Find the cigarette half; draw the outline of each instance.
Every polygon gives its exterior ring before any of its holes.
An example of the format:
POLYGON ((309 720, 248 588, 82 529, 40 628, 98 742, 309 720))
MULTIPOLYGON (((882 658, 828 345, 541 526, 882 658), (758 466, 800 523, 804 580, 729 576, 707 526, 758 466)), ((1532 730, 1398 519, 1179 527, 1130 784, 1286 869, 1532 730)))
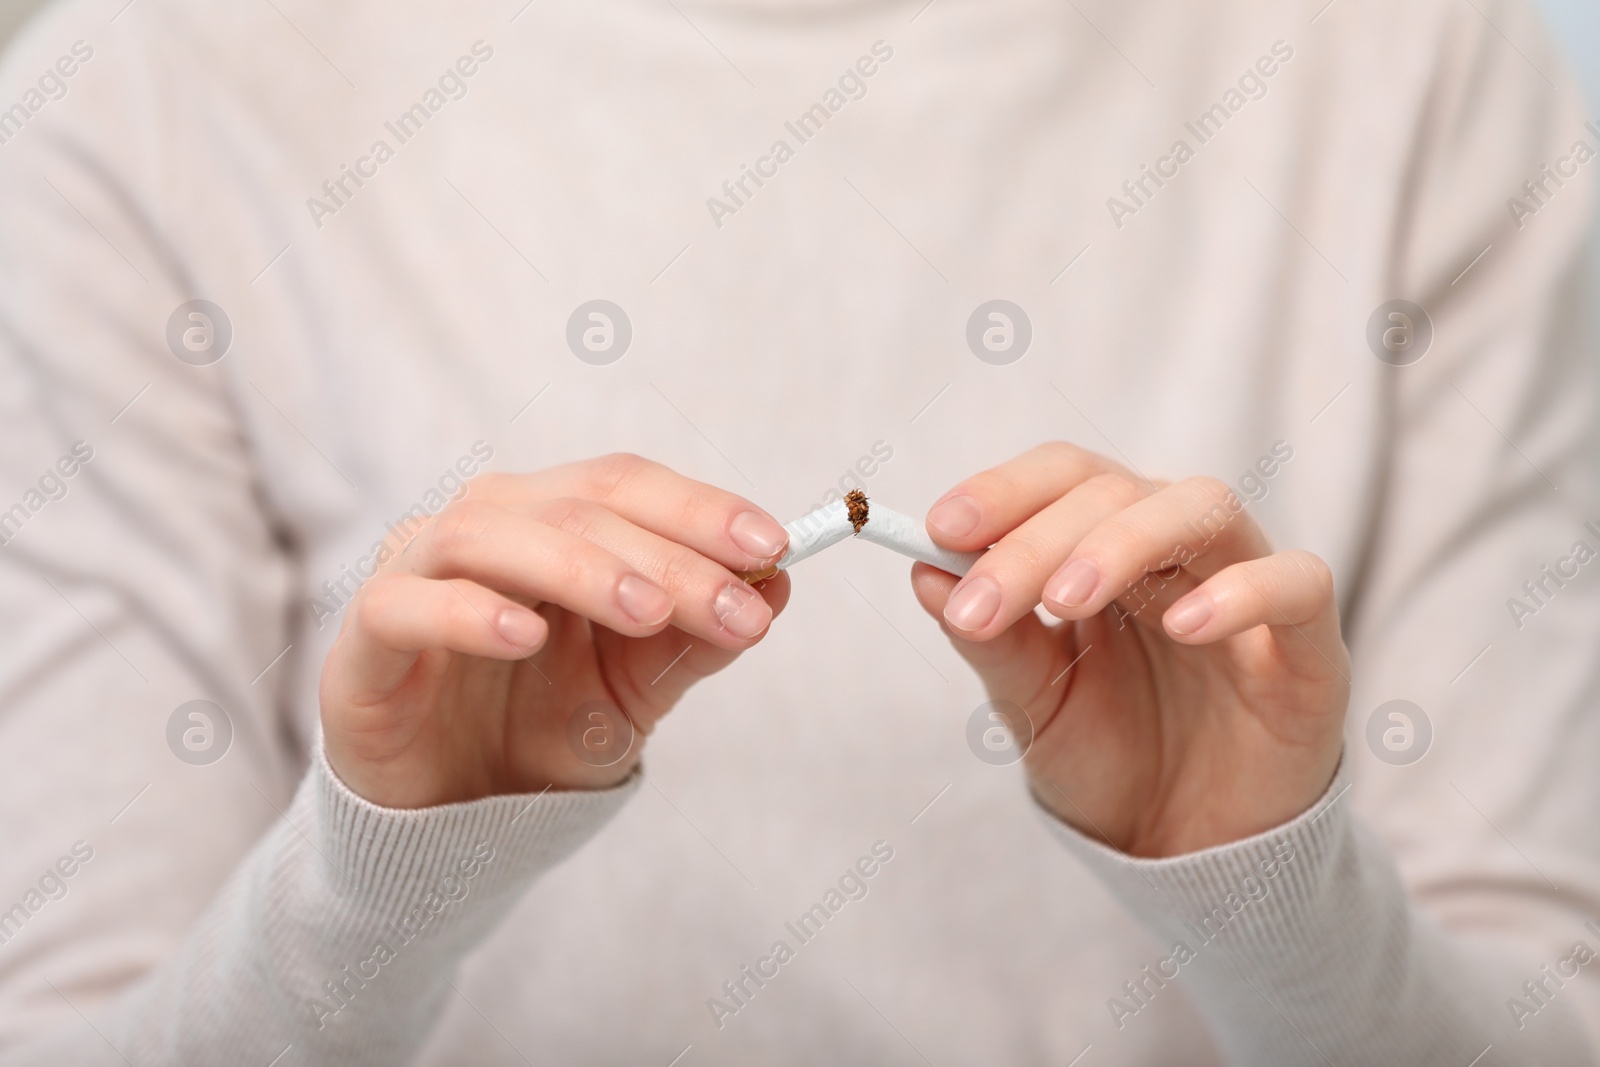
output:
POLYGON ((920 523, 880 504, 869 504, 862 490, 852 490, 843 500, 834 502, 786 524, 790 539, 789 549, 776 563, 764 569, 742 573, 740 577, 749 582, 761 581, 853 535, 957 576, 965 576, 982 553, 955 552, 936 545, 920 523))

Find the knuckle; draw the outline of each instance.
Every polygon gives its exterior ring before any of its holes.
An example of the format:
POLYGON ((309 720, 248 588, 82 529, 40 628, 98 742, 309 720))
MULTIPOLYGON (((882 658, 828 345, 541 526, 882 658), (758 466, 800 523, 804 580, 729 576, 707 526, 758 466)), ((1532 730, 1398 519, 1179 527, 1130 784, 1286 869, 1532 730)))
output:
POLYGON ((588 482, 592 497, 599 500, 611 499, 640 477, 649 466, 648 461, 634 453, 624 452, 615 452, 597 458, 588 465, 588 482))
POLYGON ((1214 476, 1202 475, 1185 479, 1183 485, 1189 488, 1206 503, 1226 503, 1235 495, 1232 487, 1214 476))
POLYGON ((600 508, 592 502, 572 497, 560 497, 540 502, 533 510, 533 517, 544 524, 579 537, 586 537, 594 528, 598 521, 600 508))
POLYGON ((696 484, 686 492, 679 508, 678 522, 684 529, 694 529, 701 525, 707 518, 720 516, 723 512, 730 511, 729 500, 723 492, 707 485, 696 484))
POLYGON ((519 481, 518 476, 502 472, 483 472, 467 481, 464 499, 473 499, 496 502, 510 498, 519 481))
POLYGON ((1050 441, 1033 450, 1053 468, 1070 472, 1075 480, 1086 481, 1100 474, 1122 473, 1122 467, 1100 454, 1072 443, 1063 441, 1050 441))
POLYGON ((1286 554, 1301 577, 1315 593, 1319 602, 1331 601, 1335 594, 1335 581, 1332 569, 1321 557, 1313 553, 1301 550, 1296 550, 1286 554))
POLYGON ((705 575, 696 557, 686 552, 674 552, 666 555, 657 564, 654 577, 655 583, 671 594, 700 585, 709 585, 710 581, 705 575))
POLYGON ((1236 527, 1237 520, 1245 519, 1243 505, 1234 494, 1231 487, 1215 478, 1203 477, 1188 479, 1181 485, 1197 499, 1189 521, 1193 528, 1202 532, 1207 545, 1217 537, 1225 535, 1231 538, 1242 535, 1241 531, 1249 527, 1236 527))
POLYGON ((1142 499, 1145 495, 1144 490, 1126 475, 1118 472, 1108 472, 1092 477, 1087 484, 1093 486, 1096 492, 1101 494, 1112 503, 1120 507, 1128 507, 1142 499))
POLYGON ((430 552, 437 558, 458 561, 470 553, 473 547, 481 541, 495 520, 498 509, 482 501, 463 500, 449 506, 432 522, 429 543, 430 552))
POLYGON ((598 595, 615 584, 623 567, 619 560, 609 565, 606 561, 615 559, 587 542, 579 540, 560 551, 552 562, 552 580, 558 587, 575 591, 586 590, 592 595, 598 595), (611 575, 609 586, 606 580, 607 574, 611 575))
POLYGON ((1014 535, 1003 542, 1003 554, 995 561, 1006 574, 1034 574, 1052 569, 1060 563, 1060 552, 1052 552, 1048 546, 1030 537, 1014 535))
POLYGON ((398 575, 379 574, 364 584, 357 596, 353 609, 353 621, 358 628, 368 632, 379 632, 385 624, 385 620, 392 615, 398 601, 404 594, 405 582, 398 575))
POLYGON ((1041 444, 1034 449, 1035 454, 1052 464, 1067 465, 1081 465, 1089 454, 1080 447, 1065 441, 1054 440, 1041 444))
POLYGON ((452 597, 445 603, 444 620, 448 632, 465 634, 486 629, 493 633, 498 633, 497 627, 464 594, 452 597))
POLYGON ((1121 562, 1142 563, 1144 560, 1135 560, 1142 544, 1141 530, 1119 518, 1112 518, 1105 522, 1084 540, 1084 554, 1090 554, 1112 564, 1121 562))

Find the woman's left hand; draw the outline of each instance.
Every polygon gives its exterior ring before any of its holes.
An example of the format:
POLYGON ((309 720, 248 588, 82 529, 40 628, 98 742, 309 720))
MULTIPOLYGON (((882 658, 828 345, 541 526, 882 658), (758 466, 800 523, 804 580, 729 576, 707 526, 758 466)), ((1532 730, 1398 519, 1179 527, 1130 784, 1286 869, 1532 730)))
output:
POLYGON ((1151 857, 1180 855, 1264 832, 1301 814, 1326 791, 1338 766, 1349 687, 1349 657, 1341 636, 1331 571, 1321 559, 1305 551, 1274 552, 1231 488, 1212 478, 1193 478, 1167 486, 1154 485, 1095 453, 1058 443, 1045 445, 957 485, 929 510, 927 530, 941 545, 964 552, 993 546, 962 580, 920 563, 912 571, 917 596, 980 675, 993 701, 1009 701, 1025 711, 1034 737, 1024 760, 1036 797, 1068 823, 1128 854, 1151 857), (1040 603, 1062 622, 1047 625, 1034 612, 1040 603))

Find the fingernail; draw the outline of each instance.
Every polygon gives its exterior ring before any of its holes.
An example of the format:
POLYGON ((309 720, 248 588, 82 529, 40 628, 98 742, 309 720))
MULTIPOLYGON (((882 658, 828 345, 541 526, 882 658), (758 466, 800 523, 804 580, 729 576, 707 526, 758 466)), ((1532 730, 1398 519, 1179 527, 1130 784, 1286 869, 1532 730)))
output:
POLYGON ((947 603, 944 613, 946 621, 956 629, 971 632, 982 629, 994 619, 1001 605, 1002 596, 1000 588, 992 578, 981 576, 964 582, 953 592, 947 603))
POLYGON ((1214 614, 1214 606, 1209 597, 1202 595, 1192 595, 1180 601, 1167 612, 1164 621, 1166 626, 1172 633, 1185 636, 1196 633, 1208 623, 1214 614))
POLYGON ((1067 607, 1077 607, 1087 602, 1100 582, 1100 574, 1095 564, 1088 559, 1080 559, 1071 562, 1054 576, 1046 587, 1045 594, 1047 598, 1067 607))
POLYGON ((730 523, 729 534, 736 546, 758 560, 766 560, 778 555, 785 549, 788 541, 788 532, 773 519, 754 511, 745 511, 737 515, 730 523))
POLYGON ((533 612, 520 609, 508 608, 500 613, 496 625, 499 635, 515 648, 530 648, 539 643, 545 632, 544 623, 533 612))
POLYGON ((736 636, 745 639, 756 637, 766 629, 773 617, 771 609, 760 595, 744 583, 729 583, 717 594, 714 604, 714 611, 721 625, 736 636))
POLYGON ((631 574, 622 577, 617 588, 618 601, 624 612, 635 622, 644 626, 655 626, 669 619, 673 609, 673 601, 667 593, 649 581, 631 574))
POLYGON ((926 521, 936 532, 947 538, 961 538, 975 530, 981 517, 978 505, 971 496, 959 495, 940 502, 929 513, 926 521))

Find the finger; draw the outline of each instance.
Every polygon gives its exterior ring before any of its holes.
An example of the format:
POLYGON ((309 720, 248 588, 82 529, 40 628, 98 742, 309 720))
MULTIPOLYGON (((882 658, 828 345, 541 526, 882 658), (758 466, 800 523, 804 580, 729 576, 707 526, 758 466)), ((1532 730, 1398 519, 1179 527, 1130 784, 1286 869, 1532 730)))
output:
POLYGON ((1136 477, 1105 457, 1066 443, 1054 442, 1039 446, 1015 458, 963 481, 940 498, 930 510, 926 520, 927 530, 937 543, 956 550, 973 551, 987 547, 1040 510, 1097 474, 1117 472, 1132 479, 1136 477))
POLYGON ((968 641, 985 641, 995 637, 1038 606, 1045 584, 1089 532, 1148 495, 1148 487, 1116 472, 1093 476, 1000 538, 972 567, 968 574, 956 585, 944 609, 944 621, 968 641))
POLYGON ((627 636, 641 637, 666 627, 676 608, 673 600, 662 588, 611 552, 573 534, 470 497, 454 504, 432 520, 408 547, 398 566, 427 579, 464 578, 503 592, 555 604, 627 636))
POLYGON ((404 573, 387 573, 374 576, 360 591, 329 657, 330 677, 340 679, 342 702, 359 706, 376 701, 399 685, 412 669, 420 653, 431 650, 446 650, 489 659, 512 660, 525 658, 543 645, 548 635, 548 626, 536 612, 476 583, 463 580, 438 581, 404 573))
POLYGON ((768 513, 742 497, 682 475, 665 466, 632 454, 620 453, 524 475, 490 477, 483 491, 507 509, 516 510, 547 498, 576 497, 596 502, 643 528, 687 546, 733 570, 754 570, 779 558, 788 546, 788 532, 768 513))
POLYGON ((1347 659, 1340 631, 1334 582, 1328 564, 1310 552, 1292 550, 1236 564, 1218 572, 1168 610, 1162 620, 1164 629, 1174 640, 1191 645, 1211 644, 1264 625, 1273 629, 1284 655, 1291 657, 1291 665, 1302 664, 1323 672, 1330 666, 1343 676, 1347 659))
POLYGON ((743 649, 765 632, 775 615, 765 599, 725 567, 694 550, 638 526, 598 504, 574 497, 543 502, 532 509, 531 515, 546 524, 602 548, 636 569, 665 591, 673 599, 672 626, 729 648, 743 649))
POLYGON ((1057 640, 1050 629, 1037 616, 1029 614, 986 641, 974 641, 966 634, 951 627, 944 619, 948 597, 957 584, 956 577, 929 565, 917 562, 912 569, 913 590, 921 606, 938 621, 955 649, 977 673, 991 695, 1029 707, 1042 692, 1051 688, 1049 679, 1059 680, 1060 666, 1056 665, 1068 643, 1057 640))
POLYGON ((1267 540, 1230 487, 1215 478, 1189 478, 1137 502, 1085 535, 1069 558, 1044 586, 1043 604, 1061 618, 1085 618, 1102 610, 1113 600, 1126 594, 1147 573, 1176 578, 1181 570, 1204 579, 1227 565, 1271 552, 1267 540))
MULTIPOLYGON (((623 668, 612 682, 613 689, 627 707, 650 709, 639 716, 643 722, 652 721, 674 706, 694 684, 722 670, 738 659, 740 651, 670 628, 641 641, 630 641, 606 630, 596 633, 596 644, 607 650, 606 661, 622 664, 623 668)), ((781 574, 754 587, 774 616, 780 615, 789 600, 791 588, 788 575, 781 574)))

